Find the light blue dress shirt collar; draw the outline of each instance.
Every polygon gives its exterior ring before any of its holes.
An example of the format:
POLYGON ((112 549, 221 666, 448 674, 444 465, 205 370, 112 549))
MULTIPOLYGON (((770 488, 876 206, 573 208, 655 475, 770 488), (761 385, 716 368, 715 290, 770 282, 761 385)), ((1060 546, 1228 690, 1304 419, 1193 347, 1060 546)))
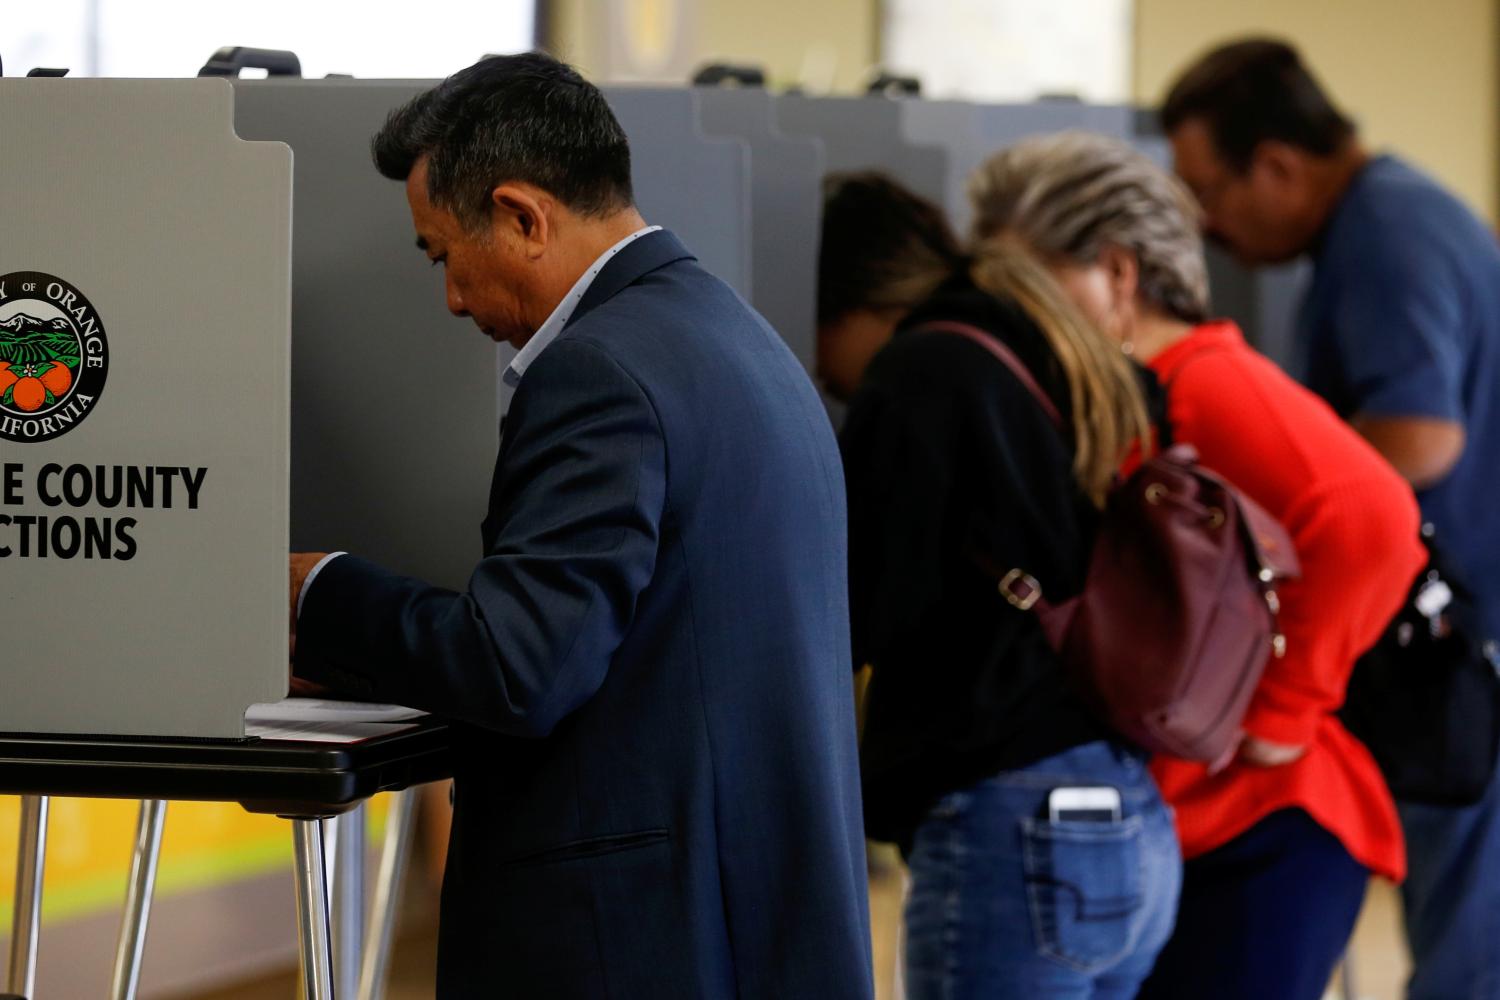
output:
POLYGON ((528 367, 559 336, 586 293, 598 275, 611 259, 627 246, 641 237, 660 230, 662 226, 648 226, 640 229, 621 240, 603 253, 579 278, 549 316, 512 360, 503 375, 504 383, 513 389, 518 385, 528 367))

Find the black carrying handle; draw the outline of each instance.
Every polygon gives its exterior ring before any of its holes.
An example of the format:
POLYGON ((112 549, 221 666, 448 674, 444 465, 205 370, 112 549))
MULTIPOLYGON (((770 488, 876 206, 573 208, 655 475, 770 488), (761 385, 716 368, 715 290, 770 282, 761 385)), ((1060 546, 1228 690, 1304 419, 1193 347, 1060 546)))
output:
POLYGON ((297 55, 291 51, 232 46, 219 49, 198 72, 198 77, 238 77, 245 68, 264 69, 269 76, 298 77, 302 75, 300 61, 297 55))
POLYGON ((730 83, 746 87, 755 87, 764 88, 766 84, 766 73, 762 67, 750 65, 738 65, 727 63, 711 63, 702 67, 693 75, 691 83, 696 86, 720 86, 730 83))
MULTIPOLYGON (((29 78, 39 78, 43 77, 58 78, 65 77, 69 71, 67 68, 55 68, 37 67, 26 73, 29 78)), ((0 60, 0 77, 4 77, 3 66, 3 60, 0 60)), ((5 1000, 8 995, 4 994, 0 994, 0 1000, 5 1000)))
POLYGON ((917 97, 921 95, 922 89, 920 80, 913 76, 907 76, 881 71, 873 77, 867 87, 867 94, 873 96, 900 97, 917 97))

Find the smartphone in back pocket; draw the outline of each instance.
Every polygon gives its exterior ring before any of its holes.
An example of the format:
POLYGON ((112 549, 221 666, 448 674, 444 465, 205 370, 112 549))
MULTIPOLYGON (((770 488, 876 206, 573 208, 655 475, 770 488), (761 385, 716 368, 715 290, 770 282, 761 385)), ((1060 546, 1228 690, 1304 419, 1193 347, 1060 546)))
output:
POLYGON ((1122 817, 1121 797, 1117 788, 1106 786, 1075 786, 1054 788, 1048 796, 1048 815, 1051 822, 1082 822, 1119 823, 1122 817))

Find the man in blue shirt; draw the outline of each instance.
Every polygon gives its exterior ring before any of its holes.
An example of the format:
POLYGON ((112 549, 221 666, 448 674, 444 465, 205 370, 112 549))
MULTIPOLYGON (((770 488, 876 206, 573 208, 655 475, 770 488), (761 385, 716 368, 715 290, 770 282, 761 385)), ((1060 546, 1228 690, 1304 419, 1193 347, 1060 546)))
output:
MULTIPOLYGON (((1490 635, 1500 633, 1500 469, 1492 459, 1500 450, 1500 247, 1487 227, 1439 185, 1393 156, 1370 156, 1360 144, 1353 123, 1333 106, 1291 47, 1268 39, 1226 44, 1202 58, 1173 87, 1161 112, 1179 173, 1201 200, 1210 234, 1248 265, 1278 263, 1308 253, 1315 275, 1302 309, 1298 335, 1304 378, 1413 484, 1427 521, 1475 591, 1490 635)), ((1405 896, 1407 926, 1415 963, 1410 998, 1500 998, 1500 789, 1495 781, 1484 801, 1467 809, 1400 804, 1410 854, 1405 896)))

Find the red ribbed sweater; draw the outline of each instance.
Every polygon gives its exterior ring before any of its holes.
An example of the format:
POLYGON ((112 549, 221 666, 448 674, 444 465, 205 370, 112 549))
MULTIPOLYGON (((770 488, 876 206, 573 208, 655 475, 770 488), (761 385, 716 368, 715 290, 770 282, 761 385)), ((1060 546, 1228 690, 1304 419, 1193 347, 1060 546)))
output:
POLYGON ((1202 765, 1161 757, 1151 765, 1165 797, 1175 808, 1184 855, 1191 858, 1229 842, 1274 811, 1299 807, 1337 837, 1355 858, 1376 873, 1398 881, 1406 874, 1404 844, 1393 801, 1370 753, 1335 719, 1355 659, 1373 644, 1400 605, 1425 558, 1418 540, 1420 516, 1412 491, 1390 466, 1326 405, 1249 347, 1232 322, 1204 324, 1149 362, 1168 390, 1169 416, 1176 442, 1195 445, 1205 468, 1216 471, 1279 519, 1293 540, 1303 570, 1302 580, 1281 586, 1281 626, 1289 641, 1286 657, 1270 661, 1243 725, 1248 733, 1279 743, 1308 745, 1308 752, 1293 764, 1265 769, 1237 762, 1211 778, 1202 765))

